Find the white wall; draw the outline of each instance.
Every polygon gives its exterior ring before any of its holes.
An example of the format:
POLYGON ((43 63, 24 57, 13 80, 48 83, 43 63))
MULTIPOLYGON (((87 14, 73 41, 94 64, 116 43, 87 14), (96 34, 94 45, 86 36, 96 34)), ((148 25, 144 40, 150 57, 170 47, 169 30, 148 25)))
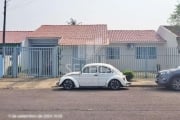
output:
MULTIPOLYGON (((120 44, 112 44, 109 46, 107 47, 120 47, 120 59, 106 59, 106 62, 113 65, 119 69, 121 70, 125 70, 142 71, 155 71, 156 69, 158 59, 158 55, 156 59, 137 59, 136 56, 136 47, 149 47, 164 48, 164 44, 158 43, 159 44, 154 43, 154 44, 152 43, 136 44, 135 43, 133 48, 129 48, 128 49, 127 44, 122 44, 118 43, 120 44)), ((159 52, 157 48, 157 50, 157 54, 161 54, 162 53, 158 53, 159 52)))
POLYGON ((73 47, 71 46, 62 46, 62 47, 61 51, 60 49, 61 53, 60 56, 61 54, 61 59, 58 60, 60 61, 58 61, 60 64, 60 72, 63 74, 70 72, 72 68, 72 64, 73 52, 73 47))
POLYGON ((157 32, 163 39, 167 41, 167 47, 177 47, 178 45, 176 38, 177 36, 169 30, 163 26, 160 26, 157 32))
POLYGON ((29 47, 29 43, 28 40, 24 40, 21 44, 22 47, 29 47))

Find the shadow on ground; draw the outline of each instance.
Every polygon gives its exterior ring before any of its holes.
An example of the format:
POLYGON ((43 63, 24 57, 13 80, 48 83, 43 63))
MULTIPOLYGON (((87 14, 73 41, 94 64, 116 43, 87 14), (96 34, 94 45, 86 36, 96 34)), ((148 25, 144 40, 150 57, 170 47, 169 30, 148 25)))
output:
POLYGON ((161 87, 147 87, 147 88, 143 90, 147 91, 158 92, 163 92, 176 93, 180 93, 180 91, 176 91, 169 88, 161 87))
POLYGON ((52 91, 67 91, 76 92, 80 92, 93 91, 97 91, 95 92, 100 91, 125 91, 130 89, 127 88, 121 88, 118 90, 113 90, 106 88, 77 88, 70 90, 65 90, 61 87, 56 87, 58 88, 52 88, 52 91))

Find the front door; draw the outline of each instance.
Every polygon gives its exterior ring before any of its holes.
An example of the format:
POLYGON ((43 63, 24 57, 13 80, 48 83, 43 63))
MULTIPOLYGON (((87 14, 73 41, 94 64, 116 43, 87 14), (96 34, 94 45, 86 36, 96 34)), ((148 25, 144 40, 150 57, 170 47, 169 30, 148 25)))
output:
POLYGON ((97 66, 92 66, 84 68, 78 80, 80 81, 78 81, 80 85, 81 86, 98 86, 98 73, 97 66))

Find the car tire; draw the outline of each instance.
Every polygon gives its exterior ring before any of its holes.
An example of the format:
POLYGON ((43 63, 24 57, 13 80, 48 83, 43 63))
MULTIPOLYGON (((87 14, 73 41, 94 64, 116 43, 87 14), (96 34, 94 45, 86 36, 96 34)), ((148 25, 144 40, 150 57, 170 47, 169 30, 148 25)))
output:
POLYGON ((64 81, 62 85, 65 90, 72 90, 74 87, 74 82, 72 80, 68 79, 64 81))
POLYGON ((122 86, 119 80, 114 79, 110 81, 109 84, 109 88, 113 90, 117 90, 121 88, 119 87, 123 87, 122 86))
POLYGON ((170 88, 171 86, 171 89, 178 91, 180 91, 180 77, 178 76, 179 77, 174 77, 171 81, 170 88))

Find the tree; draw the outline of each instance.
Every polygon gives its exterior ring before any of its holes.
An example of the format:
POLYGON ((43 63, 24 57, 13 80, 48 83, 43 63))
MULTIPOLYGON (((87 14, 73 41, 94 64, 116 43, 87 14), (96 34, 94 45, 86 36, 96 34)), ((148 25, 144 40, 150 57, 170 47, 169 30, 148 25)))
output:
POLYGON ((180 4, 179 2, 176 6, 176 7, 172 14, 171 14, 169 19, 168 20, 169 23, 173 25, 180 26, 180 4))
POLYGON ((66 23, 69 25, 79 25, 83 23, 80 22, 78 23, 75 19, 71 18, 69 19, 71 20, 66 23))

